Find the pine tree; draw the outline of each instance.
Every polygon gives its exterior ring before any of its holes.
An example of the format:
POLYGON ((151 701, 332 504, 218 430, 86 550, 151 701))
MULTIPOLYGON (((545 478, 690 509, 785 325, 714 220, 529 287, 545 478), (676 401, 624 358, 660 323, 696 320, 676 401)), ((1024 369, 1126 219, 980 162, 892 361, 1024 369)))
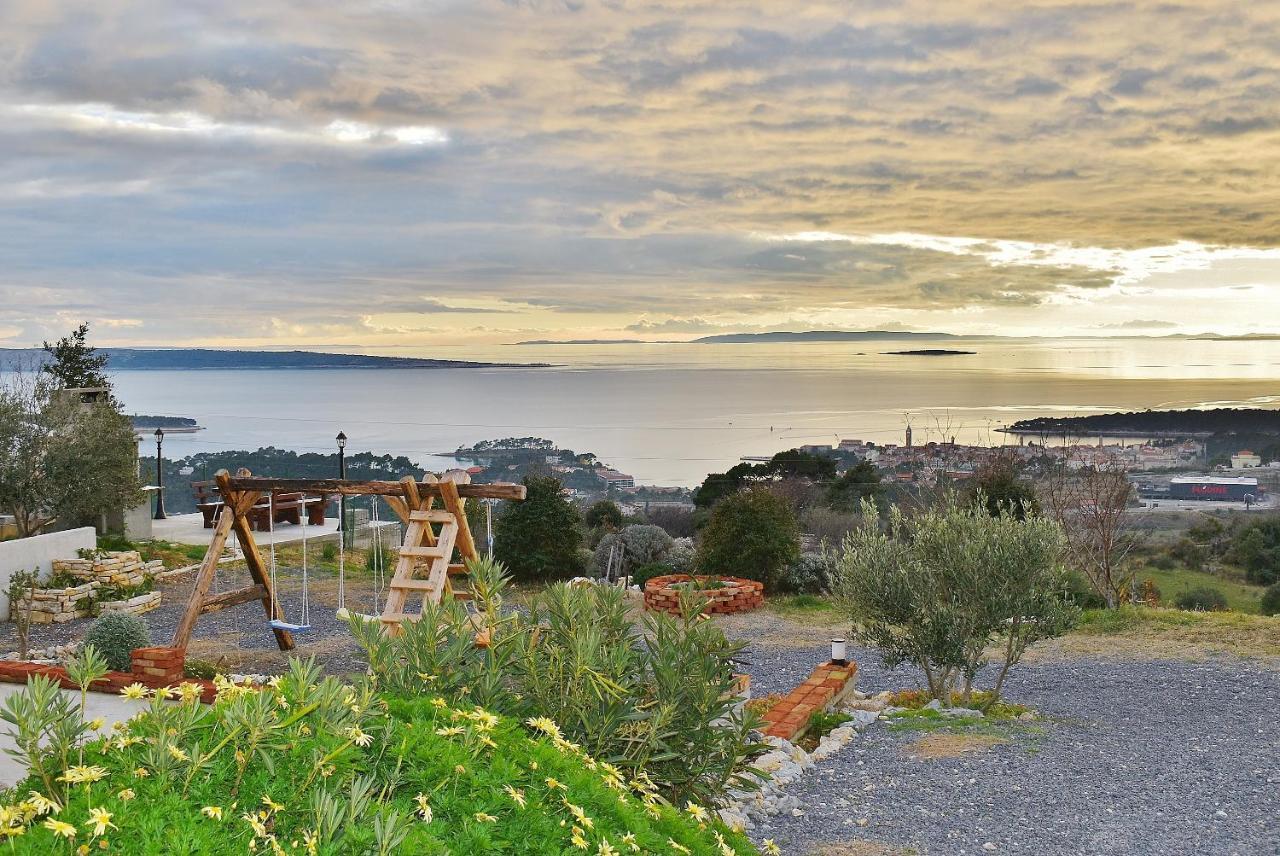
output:
POLYGON ((44 341, 43 348, 53 359, 42 367, 43 372, 54 377, 59 386, 63 388, 111 388, 105 372, 109 355, 99 353, 96 348, 86 343, 90 325, 85 321, 73 332, 54 343, 44 341))

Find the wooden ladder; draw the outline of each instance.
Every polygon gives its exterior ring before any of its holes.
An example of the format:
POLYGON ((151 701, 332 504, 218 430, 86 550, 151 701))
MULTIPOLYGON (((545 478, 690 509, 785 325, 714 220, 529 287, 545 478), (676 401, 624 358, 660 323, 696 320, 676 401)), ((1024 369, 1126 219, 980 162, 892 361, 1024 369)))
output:
POLYGON ((413 477, 402 479, 404 498, 388 497, 388 502, 406 525, 404 543, 400 550, 381 619, 388 633, 398 633, 403 622, 419 619, 426 602, 438 603, 447 595, 460 599, 470 598, 468 592, 455 590, 454 581, 467 577, 466 561, 479 558, 466 518, 464 500, 458 494, 457 485, 470 483, 470 476, 462 471, 450 471, 438 482, 429 474, 424 476, 424 483, 438 483, 444 508, 434 508, 436 496, 421 497, 413 477), (409 611, 411 598, 418 601, 417 611, 409 611), (456 549, 460 562, 452 562, 456 549))

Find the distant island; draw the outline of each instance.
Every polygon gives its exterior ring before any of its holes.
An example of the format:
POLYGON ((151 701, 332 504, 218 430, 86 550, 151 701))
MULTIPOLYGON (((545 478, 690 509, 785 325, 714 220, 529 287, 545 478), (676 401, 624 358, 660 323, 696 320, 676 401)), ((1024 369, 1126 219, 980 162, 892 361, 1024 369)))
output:
POLYGON ((882 341, 903 340, 949 340, 978 338, 953 334, 933 332, 903 332, 878 330, 854 331, 819 330, 815 331, 748 333, 735 333, 708 336, 692 340, 695 343, 754 343, 882 341))
POLYGON ((1180 410, 1128 412, 1071 417, 1043 417, 1021 420, 1002 430, 1008 433, 1087 436, 1165 436, 1203 437, 1215 435, 1280 435, 1280 410, 1245 408, 1217 408, 1205 410, 1180 410))
POLYGON ((885 352, 885 355, 937 356, 964 355, 973 355, 977 352, 961 350, 939 349, 916 349, 912 350, 908 350, 885 352))
MULTIPOLYGON (((393 357, 301 351, 270 351, 203 349, 156 349, 104 348, 100 352, 108 354, 108 369, 126 371, 149 370, 215 370, 312 369, 417 369, 516 367, 550 367, 545 363, 499 363, 419 358, 393 357)), ((40 364, 47 356, 40 348, 26 349, 0 349, 0 369, 40 364)))
POLYGON ((184 417, 156 415, 146 415, 134 414, 129 417, 135 430, 158 429, 193 431, 200 427, 195 419, 184 417))
POLYGON ((670 344, 665 342, 659 342, 635 339, 572 339, 570 340, 529 340, 509 343, 516 346, 525 345, 598 345, 621 344, 670 344))

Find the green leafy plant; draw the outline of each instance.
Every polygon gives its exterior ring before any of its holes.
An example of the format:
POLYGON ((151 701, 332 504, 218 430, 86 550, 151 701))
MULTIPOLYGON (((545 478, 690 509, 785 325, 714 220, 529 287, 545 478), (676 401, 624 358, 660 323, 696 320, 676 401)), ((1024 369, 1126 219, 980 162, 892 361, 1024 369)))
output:
POLYGON ((131 654, 134 649, 149 646, 151 642, 149 630, 145 621, 139 617, 131 614, 119 612, 110 612, 97 618, 85 635, 85 644, 95 646, 105 659, 110 669, 127 672, 131 666, 131 654))
POLYGON ((1178 609, 1196 611, 1219 611, 1227 609, 1227 600, 1225 595, 1217 589, 1205 586, 1201 586, 1181 592, 1174 598, 1174 602, 1178 609))
POLYGON ((29 633, 34 602, 34 592, 38 584, 39 571, 18 570, 12 573, 6 590, 9 606, 9 618, 13 622, 18 642, 19 659, 26 660, 29 654, 29 633))
POLYGON ((1260 600, 1260 610, 1261 614, 1268 616, 1276 615, 1280 614, 1280 581, 1268 587, 1264 592, 1260 600))
POLYGON ((647 563, 634 568, 631 573, 631 584, 642 589, 649 580, 659 576, 669 575, 675 572, 670 566, 662 563, 647 563))
POLYGON ((582 541, 579 512, 561 493, 561 483, 553 478, 529 477, 524 480, 527 490, 526 499, 513 503, 495 520, 495 555, 504 562, 516 580, 550 580, 571 577, 581 570, 578 548, 582 541))
POLYGON ((863 502, 864 524, 847 537, 835 569, 833 591, 852 614, 856 639, 879 648, 887 665, 914 664, 921 668, 931 698, 947 700, 957 691, 968 700, 977 674, 987 660, 985 651, 994 644, 1000 652, 1000 665, 989 698, 998 701, 1005 677, 1033 642, 1065 633, 1078 621, 1079 609, 1062 595, 1066 579, 1060 560, 1065 542, 1060 528, 1051 521, 1030 514, 1021 520, 1007 510, 992 518, 984 501, 965 504, 952 494, 942 505, 908 519, 898 507, 890 511, 887 532, 880 529, 878 511, 870 501, 863 502))
POLYGON ((212 680, 218 672, 217 666, 209 661, 196 658, 187 658, 184 663, 184 676, 186 677, 207 680, 212 680))
POLYGON ((697 554, 696 566, 700 573, 738 576, 764 583, 766 590, 772 590, 777 584, 784 569, 799 557, 799 527, 788 502, 763 487, 752 487, 726 497, 716 504, 703 531, 697 554))

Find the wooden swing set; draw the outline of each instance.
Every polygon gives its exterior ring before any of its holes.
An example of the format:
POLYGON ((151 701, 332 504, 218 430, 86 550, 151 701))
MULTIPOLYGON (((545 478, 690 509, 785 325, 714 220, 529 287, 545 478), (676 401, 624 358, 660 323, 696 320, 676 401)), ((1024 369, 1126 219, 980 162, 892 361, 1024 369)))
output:
POLYGON ((274 540, 271 566, 265 562, 255 541, 249 517, 252 510, 279 491, 324 497, 336 495, 381 497, 407 528, 379 620, 388 633, 398 633, 402 622, 420 619, 422 607, 410 612, 409 599, 421 595, 421 603, 438 603, 447 595, 464 599, 468 594, 454 590, 454 581, 467 576, 467 562, 479 558, 465 512, 466 499, 524 500, 526 487, 510 483, 471 484, 468 473, 452 470, 439 479, 427 473, 420 482, 409 475, 399 481, 359 481, 340 479, 289 479, 254 477, 245 469, 233 476, 222 470, 215 477, 223 505, 184 613, 175 630, 171 647, 186 649, 200 615, 259 599, 281 651, 295 648, 293 633, 309 629, 304 557, 303 623, 288 623, 275 591, 274 540), (232 532, 237 536, 252 582, 247 587, 210 595, 217 566, 232 532))

